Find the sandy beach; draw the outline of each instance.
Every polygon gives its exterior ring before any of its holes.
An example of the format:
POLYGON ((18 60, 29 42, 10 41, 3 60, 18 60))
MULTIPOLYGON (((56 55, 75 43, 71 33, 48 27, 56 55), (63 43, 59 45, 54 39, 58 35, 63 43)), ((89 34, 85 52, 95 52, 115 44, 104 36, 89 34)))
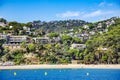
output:
POLYGON ((43 64, 39 65, 26 65, 12 66, 0 66, 0 70, 9 69, 68 69, 66 68, 70 69, 68 68, 75 69, 82 69, 86 68, 95 69, 120 69, 120 64, 116 64, 106 65, 108 64, 102 65, 103 64, 99 65, 92 65, 78 64, 74 64, 60 65, 50 65, 46 64, 43 64))

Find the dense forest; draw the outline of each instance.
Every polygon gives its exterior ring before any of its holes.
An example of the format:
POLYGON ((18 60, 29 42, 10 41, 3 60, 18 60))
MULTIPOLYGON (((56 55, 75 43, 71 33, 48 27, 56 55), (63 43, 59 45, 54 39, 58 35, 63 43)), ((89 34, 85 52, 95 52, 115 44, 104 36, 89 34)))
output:
POLYGON ((104 62, 109 64, 114 63, 120 63, 120 25, 116 25, 118 26, 111 26, 108 32, 101 35, 99 34, 97 34, 92 38, 86 42, 87 47, 84 51, 84 60, 91 63, 97 62, 102 63, 104 62))
MULTIPOLYGON (((7 26, 8 26, 8 27, 3 28, 1 27, 0 26, 0 31, 1 33, 3 29, 5 32, 5 29, 7 34, 9 30, 12 30, 10 29, 9 26, 12 26, 14 27, 11 29, 16 33, 13 35, 18 35, 19 34, 19 30, 23 30, 24 25, 25 26, 30 28, 32 32, 33 31, 38 31, 38 29, 43 31, 44 32, 48 33, 53 32, 61 32, 66 30, 71 29, 75 27, 82 26, 88 23, 89 22, 86 22, 82 20, 65 20, 61 21, 63 20, 57 21, 52 21, 48 22, 37 20, 36 21, 25 23, 21 23, 14 21, 9 22, 7 26)), ((3 18, 1 18, 0 21, 1 22, 7 23, 7 20, 3 18)), ((26 31, 22 31, 23 33, 26 31)))

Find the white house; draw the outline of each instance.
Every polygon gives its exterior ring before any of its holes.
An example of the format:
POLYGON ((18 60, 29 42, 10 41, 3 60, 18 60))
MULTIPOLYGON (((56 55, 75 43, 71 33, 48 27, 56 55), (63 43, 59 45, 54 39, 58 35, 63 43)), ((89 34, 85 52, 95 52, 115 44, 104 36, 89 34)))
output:
POLYGON ((47 37, 37 37, 32 39, 36 40, 35 41, 35 43, 49 43, 49 38, 47 37))
POLYGON ((3 22, 0 22, 0 26, 5 27, 8 25, 3 22))
POLYGON ((89 29, 89 26, 87 25, 83 25, 84 30, 85 29, 89 29))
POLYGON ((108 29, 105 29, 104 32, 108 32, 108 29))
POLYGON ((111 24, 115 24, 115 22, 112 18, 111 23, 111 24))
POLYGON ((107 27, 108 27, 113 24, 115 24, 115 22, 112 18, 112 20, 106 22, 107 27))
POLYGON ((86 48, 86 45, 84 44, 79 44, 73 43, 70 48, 73 49, 82 49, 86 48))
POLYGON ((101 47, 97 48, 97 50, 101 50, 105 51, 109 49, 108 48, 104 48, 101 47))
POLYGON ((24 25, 23 30, 30 31, 30 28, 25 26, 24 25))
POLYGON ((96 33, 93 31, 88 32, 92 35, 94 35, 96 33))
POLYGON ((102 23, 98 23, 97 28, 102 28, 102 23))
POLYGON ((23 41, 25 41, 27 43, 31 42, 30 41, 30 40, 28 36, 10 36, 9 39, 9 44, 19 44, 23 41))

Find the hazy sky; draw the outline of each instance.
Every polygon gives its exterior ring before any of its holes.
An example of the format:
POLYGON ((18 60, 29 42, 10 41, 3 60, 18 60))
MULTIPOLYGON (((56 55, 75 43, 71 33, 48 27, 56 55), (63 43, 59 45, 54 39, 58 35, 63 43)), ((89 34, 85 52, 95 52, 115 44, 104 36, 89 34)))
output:
POLYGON ((79 19, 92 22, 96 21, 101 20, 115 16, 120 16, 120 0, 0 0, 0 17, 2 17, 10 21, 27 22, 35 20, 47 21, 56 20, 60 20, 75 19, 79 19))

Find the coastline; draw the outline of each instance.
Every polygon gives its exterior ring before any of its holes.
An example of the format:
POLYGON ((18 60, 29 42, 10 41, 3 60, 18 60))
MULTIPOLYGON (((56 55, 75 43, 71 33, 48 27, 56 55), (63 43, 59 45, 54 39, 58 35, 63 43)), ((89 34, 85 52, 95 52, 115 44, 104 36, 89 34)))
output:
POLYGON ((22 65, 8 66, 0 66, 0 70, 7 70, 11 69, 9 70, 16 69, 120 69, 120 64, 102 64, 96 65, 92 64, 88 65, 82 64, 65 64, 61 65, 63 64, 60 64, 56 65, 58 64, 54 65, 45 64, 42 64, 38 65, 22 65))

